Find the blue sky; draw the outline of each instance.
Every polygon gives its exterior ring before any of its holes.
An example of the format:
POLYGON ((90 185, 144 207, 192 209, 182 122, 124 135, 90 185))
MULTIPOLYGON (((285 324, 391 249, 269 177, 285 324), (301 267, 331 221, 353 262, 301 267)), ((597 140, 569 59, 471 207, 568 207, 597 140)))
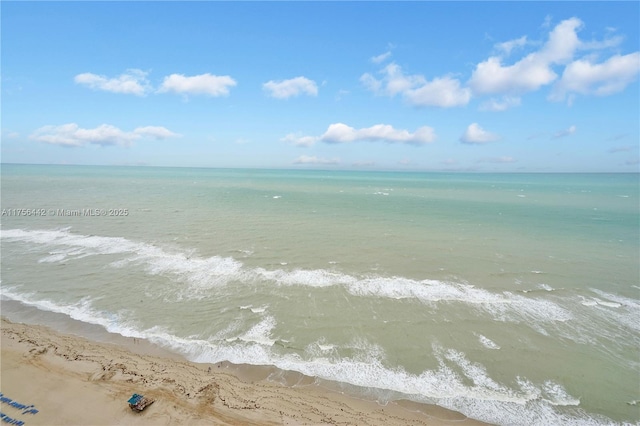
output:
POLYGON ((381 170, 540 171, 635 172, 639 170, 640 111, 639 102, 640 45, 639 2, 261 2, 2 2, 2 163, 16 163, 344 169, 381 170))

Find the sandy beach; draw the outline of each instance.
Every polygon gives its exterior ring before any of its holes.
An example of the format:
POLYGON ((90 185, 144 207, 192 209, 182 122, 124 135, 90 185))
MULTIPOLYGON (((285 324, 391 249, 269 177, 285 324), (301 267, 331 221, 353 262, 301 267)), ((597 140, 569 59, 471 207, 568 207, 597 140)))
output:
POLYGON ((384 406, 349 396, 314 385, 312 378, 301 378, 295 387, 267 380, 268 368, 263 375, 250 368, 248 374, 237 374, 238 368, 231 370, 224 366, 192 363, 175 357, 164 357, 137 353, 118 345, 94 342, 78 336, 60 334, 46 327, 14 323, 2 318, 1 392, 3 421, 27 425, 117 425, 227 424, 320 425, 399 425, 480 424, 460 414, 434 406, 405 402, 391 403, 384 406), (135 392, 156 400, 141 413, 132 412, 126 402, 135 392))

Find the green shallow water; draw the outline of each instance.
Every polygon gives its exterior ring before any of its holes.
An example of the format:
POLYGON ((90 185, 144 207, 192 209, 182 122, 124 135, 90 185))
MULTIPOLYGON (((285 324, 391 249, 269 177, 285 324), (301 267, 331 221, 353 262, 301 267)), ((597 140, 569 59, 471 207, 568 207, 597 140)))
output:
POLYGON ((2 297, 104 326, 107 330, 148 339, 197 361, 267 364, 366 388, 382 399, 402 397, 439 404, 492 423, 519 424, 638 422, 639 370, 639 194, 637 174, 446 174, 53 166, 2 165, 2 209, 126 209, 127 216, 2 216, 2 297))

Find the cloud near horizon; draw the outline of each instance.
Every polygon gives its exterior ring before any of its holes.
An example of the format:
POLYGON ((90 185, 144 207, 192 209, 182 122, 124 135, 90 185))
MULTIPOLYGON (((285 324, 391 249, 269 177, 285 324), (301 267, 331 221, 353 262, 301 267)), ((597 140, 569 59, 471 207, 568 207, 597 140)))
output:
POLYGON ((315 156, 310 156, 302 155, 297 158, 292 164, 305 164, 328 165, 336 165, 340 164, 340 158, 335 158, 331 159, 319 158, 315 156))
POLYGON ((432 127, 425 126, 421 127, 412 133, 407 130, 393 128, 393 126, 385 124, 379 124, 366 128, 356 129, 343 123, 334 123, 329 125, 325 133, 320 136, 306 136, 299 134, 290 133, 280 140, 298 146, 310 147, 319 141, 330 144, 338 144, 362 141, 375 142, 379 141, 390 143, 416 145, 422 145, 434 142, 437 137, 432 127))
POLYGON ((67 147, 80 147, 92 144, 103 146, 122 146, 127 147, 132 145, 134 141, 143 138, 164 139, 168 138, 181 137, 181 135, 173 132, 161 126, 153 126, 139 127, 130 132, 126 132, 112 125, 103 124, 93 129, 85 129, 81 128, 75 123, 69 123, 64 125, 54 126, 50 125, 42 127, 36 130, 30 135, 29 139, 49 144, 67 147))
POLYGON ((278 81, 271 80, 263 84, 263 89, 267 92, 268 96, 279 99, 286 99, 304 94, 311 96, 317 96, 318 92, 318 88, 316 82, 307 78, 302 76, 299 76, 291 79, 278 81))
POLYGON ((498 157, 484 158, 477 161, 477 162, 482 163, 486 163, 505 164, 514 163, 518 161, 512 157, 508 156, 500 156, 502 157, 498 157))
POLYGON ((334 123, 329 126, 327 130, 320 138, 323 142, 330 143, 347 143, 357 141, 383 141, 389 143, 395 143, 417 145, 427 144, 435 141, 436 137, 434 131, 431 127, 425 126, 419 128, 413 133, 406 130, 396 129, 390 125, 382 124, 378 124, 367 128, 357 129, 342 123, 334 123))
POLYGON ((480 126, 476 123, 471 123, 467 128, 463 135, 459 138, 461 142, 467 144, 482 144, 496 141, 500 139, 498 135, 485 130, 480 126))

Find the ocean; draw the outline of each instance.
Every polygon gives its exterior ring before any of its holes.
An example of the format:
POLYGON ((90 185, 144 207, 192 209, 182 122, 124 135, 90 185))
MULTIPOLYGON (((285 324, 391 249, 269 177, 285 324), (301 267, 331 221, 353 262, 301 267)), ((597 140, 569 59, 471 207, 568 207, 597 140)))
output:
POLYGON ((21 165, 3 164, 1 172, 1 281, 2 313, 9 318, 35 318, 44 311, 119 335, 144 339, 196 362, 267 365, 312 376, 320 383, 384 403, 399 399, 436 404, 486 422, 504 425, 596 424, 639 424, 640 418, 640 207, 638 174, 516 174, 376 172, 21 165))

